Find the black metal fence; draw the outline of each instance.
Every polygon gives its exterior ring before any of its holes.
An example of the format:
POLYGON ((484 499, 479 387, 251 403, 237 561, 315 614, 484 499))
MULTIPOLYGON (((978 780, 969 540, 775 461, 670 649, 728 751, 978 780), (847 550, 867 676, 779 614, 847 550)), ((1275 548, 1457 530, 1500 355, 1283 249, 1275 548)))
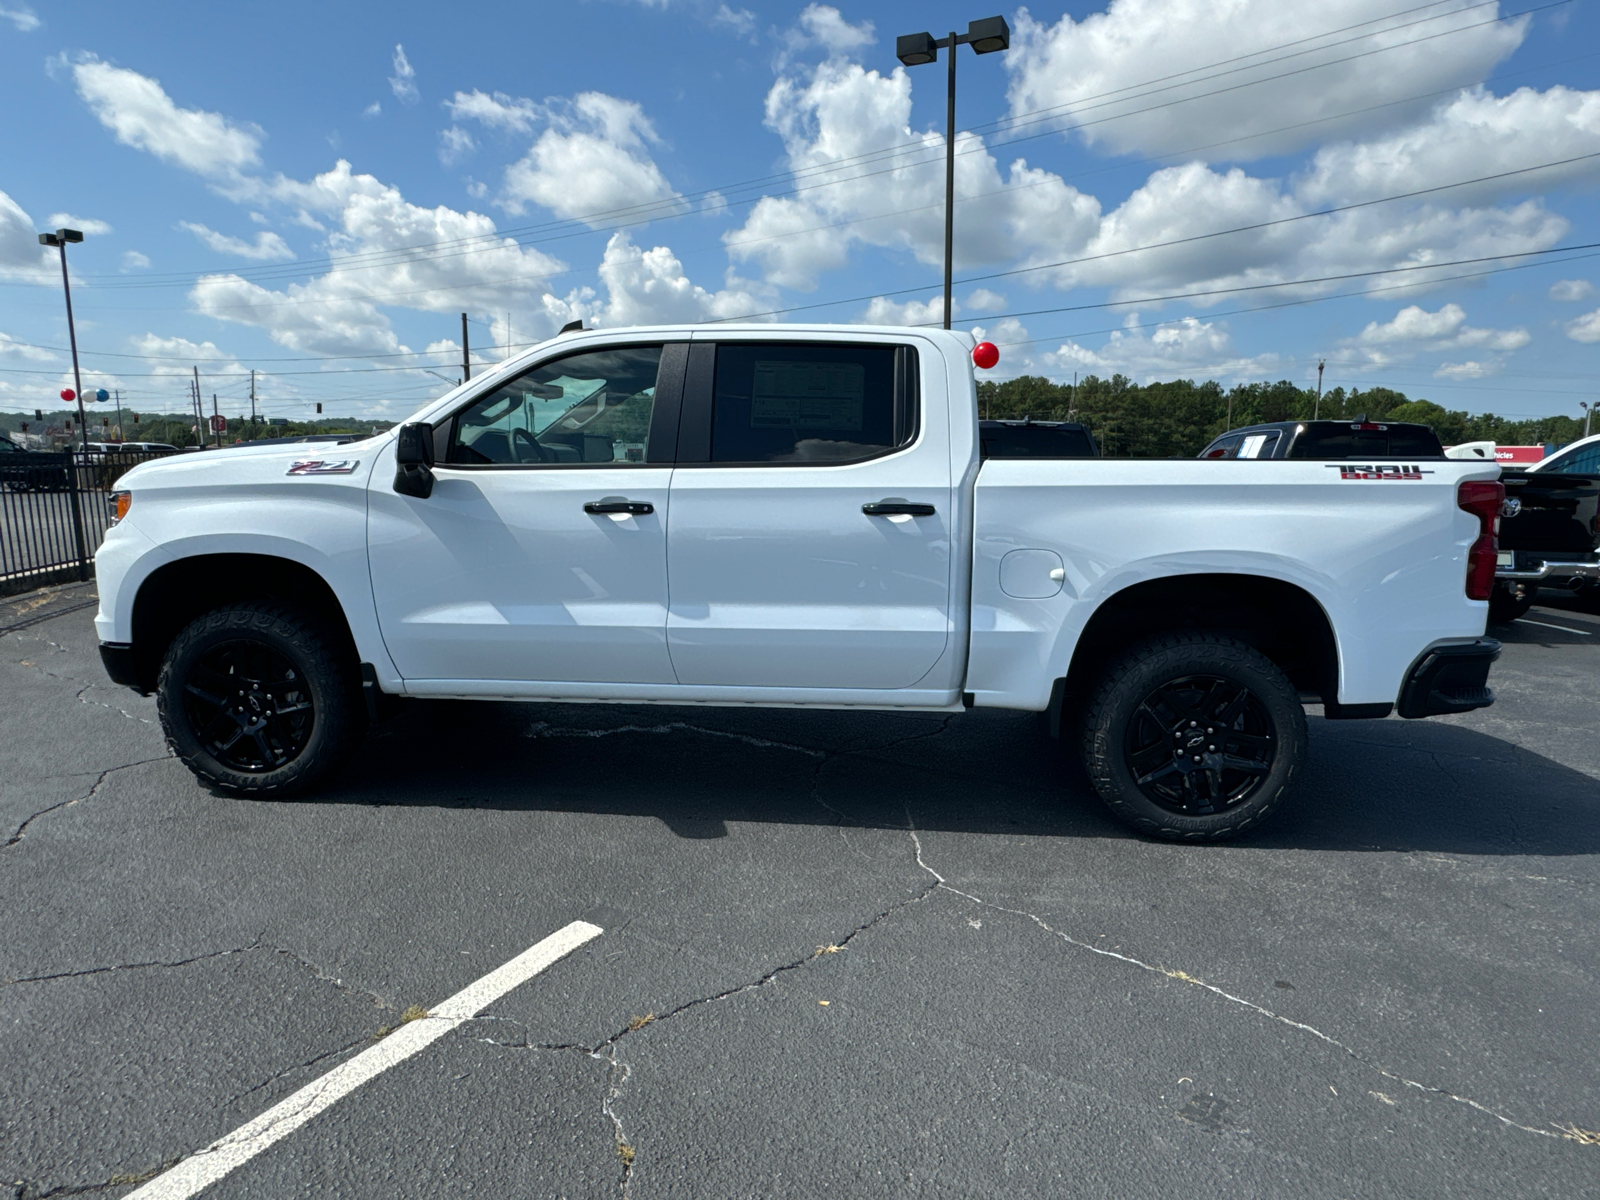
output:
POLYGON ((119 478, 135 465, 172 453, 121 451, 102 453, 75 450, 56 453, 33 452, 0 456, 0 596, 66 580, 89 578, 93 556, 112 520, 111 495, 119 478))

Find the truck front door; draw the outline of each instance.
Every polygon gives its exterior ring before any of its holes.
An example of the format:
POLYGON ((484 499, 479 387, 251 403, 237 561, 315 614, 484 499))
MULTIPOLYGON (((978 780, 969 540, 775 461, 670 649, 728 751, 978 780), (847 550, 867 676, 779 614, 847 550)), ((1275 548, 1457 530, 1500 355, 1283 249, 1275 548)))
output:
POLYGON ((440 425, 434 491, 425 500, 394 493, 390 479, 374 476, 369 513, 369 550, 375 600, 385 644, 402 676, 411 680, 494 680, 661 684, 675 681, 666 648, 666 538, 672 453, 687 343, 614 346, 580 351, 542 364, 474 399, 440 425))
POLYGON ((939 661, 951 639, 952 484, 944 406, 932 407, 934 429, 921 417, 919 357, 913 345, 892 343, 737 339, 692 343, 668 530, 670 601, 666 631, 672 664, 680 684, 726 687, 900 689, 916 686, 939 661))

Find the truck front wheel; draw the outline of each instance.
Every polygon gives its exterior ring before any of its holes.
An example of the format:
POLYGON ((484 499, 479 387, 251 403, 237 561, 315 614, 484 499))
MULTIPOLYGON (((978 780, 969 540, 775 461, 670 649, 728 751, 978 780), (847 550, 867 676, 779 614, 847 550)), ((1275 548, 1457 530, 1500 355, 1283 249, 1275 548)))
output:
POLYGON ((304 789, 337 765, 358 742, 363 731, 359 678, 329 630, 311 614, 273 600, 228 605, 197 618, 176 637, 166 653, 157 684, 158 710, 169 747, 199 778, 230 792, 259 795, 278 794, 304 789))
POLYGON ((1084 766, 1097 793, 1117 817, 1141 832, 1172 840, 1218 840, 1259 825, 1278 804, 1303 759, 1307 735, 1304 713, 1294 686, 1271 660, 1244 642, 1203 632, 1162 635, 1134 648, 1113 664, 1098 684, 1086 710, 1083 737, 1084 766))

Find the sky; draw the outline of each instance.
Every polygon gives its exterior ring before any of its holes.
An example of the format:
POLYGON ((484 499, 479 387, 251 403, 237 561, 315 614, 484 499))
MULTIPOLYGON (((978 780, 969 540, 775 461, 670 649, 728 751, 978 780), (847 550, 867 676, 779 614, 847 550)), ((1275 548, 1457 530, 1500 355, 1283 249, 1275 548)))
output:
MULTIPOLYGON (((496 361, 581 318, 589 327, 732 319, 932 324, 941 321, 946 65, 899 66, 896 34, 958 30, 992 11, 940 3, 742 4, 709 0, 583 0, 561 5, 266 5, 0 2, 0 248, 0 410, 47 408, 72 380, 59 260, 36 233, 68 225, 86 234, 68 253, 84 387, 115 389, 132 409, 183 411, 193 369, 227 415, 247 412, 252 368, 262 414, 401 418, 448 389, 461 375, 462 311, 475 365, 496 361)), ((1273 380, 1350 387, 1387 386, 1458 409, 1525 417, 1571 412, 1600 396, 1600 14, 1594 0, 1321 0, 1117 0, 1006 9, 1011 49, 957 59, 955 324, 1001 347, 993 377, 1273 380)))

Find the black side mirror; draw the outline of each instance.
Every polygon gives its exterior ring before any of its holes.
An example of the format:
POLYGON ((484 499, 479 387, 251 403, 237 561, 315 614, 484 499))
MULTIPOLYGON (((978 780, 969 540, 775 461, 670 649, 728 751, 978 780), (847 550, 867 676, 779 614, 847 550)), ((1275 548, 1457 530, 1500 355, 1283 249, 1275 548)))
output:
POLYGON ((397 472, 394 481, 394 489, 397 493, 423 499, 430 497, 434 483, 434 476, 431 469, 435 461, 432 425, 418 422, 402 425, 399 431, 396 447, 397 472))

